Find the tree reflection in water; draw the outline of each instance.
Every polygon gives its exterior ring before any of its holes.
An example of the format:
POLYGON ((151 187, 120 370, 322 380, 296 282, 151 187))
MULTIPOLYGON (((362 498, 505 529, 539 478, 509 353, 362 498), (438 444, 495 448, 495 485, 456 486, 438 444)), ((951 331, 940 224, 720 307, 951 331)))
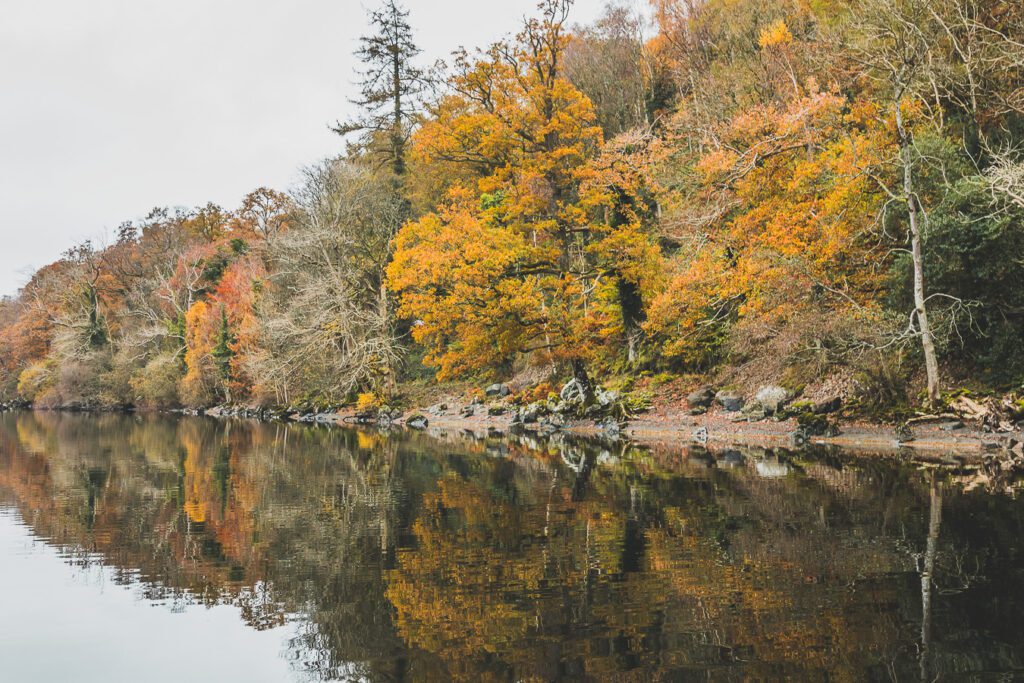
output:
POLYGON ((261 630, 292 620, 301 626, 288 651, 297 675, 315 679, 432 680, 676 679, 697 676, 728 680, 790 678, 929 680, 974 672, 1012 672, 1024 668, 1024 602, 1020 545, 1024 507, 1011 497, 964 491, 941 477, 879 458, 746 450, 661 452, 606 445, 362 432, 306 426, 171 418, 19 413, 0 415, 0 500, 15 505, 31 530, 78 564, 103 563, 146 598, 166 605, 234 604, 247 624, 261 630))

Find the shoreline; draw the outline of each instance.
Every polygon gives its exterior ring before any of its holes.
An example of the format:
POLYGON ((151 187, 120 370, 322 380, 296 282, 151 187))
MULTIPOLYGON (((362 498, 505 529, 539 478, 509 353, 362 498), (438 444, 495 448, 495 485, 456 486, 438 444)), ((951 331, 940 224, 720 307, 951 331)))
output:
MULTIPOLYGON (((802 446, 793 444, 791 435, 798 425, 795 418, 754 422, 734 422, 721 413, 712 413, 702 416, 670 413, 638 416, 624 425, 618 438, 640 445, 676 448, 695 446, 753 446, 799 450, 802 446), (694 436, 701 430, 706 430, 706 440, 694 436)), ((981 462, 986 454, 1009 452, 1010 439, 1017 441, 1020 433, 1005 434, 989 433, 966 426, 953 432, 945 432, 937 425, 918 425, 913 440, 900 442, 893 426, 858 422, 839 422, 839 435, 810 437, 806 445, 832 447, 854 452, 896 456, 909 450, 934 455, 938 452, 958 456, 970 461, 981 462)), ((492 430, 507 432, 513 427, 510 415, 464 417, 457 414, 427 415, 431 428, 485 433, 492 430)), ((610 437, 594 420, 573 420, 558 431, 566 434, 583 437, 610 437)))
POLYGON ((832 447, 853 453, 898 456, 909 452, 923 455, 929 460, 942 460, 941 455, 955 457, 963 463, 977 464, 994 455, 1020 456, 1024 434, 1020 431, 1000 433, 982 430, 965 423, 952 430, 948 419, 914 425, 912 440, 900 439, 894 426, 860 421, 838 422, 839 433, 834 436, 809 436, 804 444, 793 443, 793 433, 798 427, 796 418, 751 421, 735 419, 738 413, 729 413, 717 408, 697 417, 675 407, 654 409, 624 422, 617 433, 610 433, 595 419, 570 419, 556 429, 541 429, 536 425, 514 425, 514 410, 493 416, 481 403, 482 414, 462 415, 459 408, 437 409, 442 405, 458 406, 465 403, 464 399, 448 397, 431 406, 395 412, 390 420, 381 421, 359 416, 354 409, 318 413, 269 408, 217 406, 206 409, 140 409, 124 406, 0 406, 0 413, 20 410, 89 413, 149 413, 212 417, 218 419, 248 419, 264 422, 279 421, 356 428, 394 426, 417 431, 443 430, 469 433, 475 436, 515 433, 560 434, 578 437, 625 441, 641 446, 675 449, 696 446, 726 447, 737 446, 780 448, 796 451, 805 446, 832 447), (415 417, 423 417, 427 424, 418 428, 406 424, 415 417))

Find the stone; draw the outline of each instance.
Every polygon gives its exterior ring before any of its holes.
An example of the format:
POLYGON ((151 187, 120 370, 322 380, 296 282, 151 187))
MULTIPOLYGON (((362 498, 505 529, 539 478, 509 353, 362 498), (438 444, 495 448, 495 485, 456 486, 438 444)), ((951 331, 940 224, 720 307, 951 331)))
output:
POLYGON ((504 415, 507 411, 506 407, 501 405, 490 405, 487 410, 488 416, 499 416, 504 415))
POLYGON ((560 431, 564 427, 565 423, 564 419, 559 415, 553 414, 540 421, 539 428, 542 432, 550 434, 560 431))
POLYGON ((817 402, 812 405, 811 410, 814 414, 821 415, 833 413, 839 411, 842 406, 842 399, 838 397, 832 397, 834 398, 825 399, 817 402))
POLYGON ((828 437, 838 436, 840 433, 838 426, 834 422, 824 415, 818 415, 811 413, 799 414, 797 418, 798 429, 802 431, 806 438, 817 436, 828 437))
POLYGON ((965 427, 964 423, 959 421, 954 421, 952 422, 947 422, 939 425, 939 430, 948 432, 958 430, 966 428, 965 427))
POLYGON ((572 411, 576 405, 571 402, 567 401, 561 401, 556 404, 552 410, 553 413, 560 414, 568 413, 572 411))
POLYGON ((750 422, 756 422, 766 419, 769 415, 774 413, 774 411, 768 411, 759 401, 754 401, 744 406, 741 412, 742 418, 750 422))
POLYGON ((510 395, 511 391, 507 384, 495 383, 490 385, 484 390, 487 397, 499 397, 503 398, 510 395))
POLYGON ((471 404, 464 407, 460 410, 460 416, 466 418, 473 417, 475 413, 475 404, 471 404))
POLYGON ((406 419, 406 426, 412 429, 419 430, 425 430, 429 426, 429 422, 427 418, 420 414, 415 414, 406 419))
POLYGON ((572 379, 563 386, 559 394, 561 401, 567 403, 582 403, 583 399, 583 391, 576 379, 572 379))
POLYGON ((707 443, 709 437, 707 427, 699 427, 693 431, 691 435, 691 439, 696 442, 702 444, 707 443))
POLYGON ((687 403, 691 409, 708 408, 714 400, 716 395, 715 390, 710 386, 705 386, 698 389, 687 396, 687 403))
POLYGON ((741 410, 745 403, 743 397, 733 392, 722 391, 715 395, 715 399, 726 411, 733 412, 737 412, 741 410))
POLYGON ((766 415, 773 415, 777 413, 791 400, 793 396, 791 392, 783 387, 775 385, 768 385, 760 388, 755 395, 755 401, 763 410, 766 415))
POLYGON ((543 413, 540 407, 535 404, 532 404, 519 410, 519 420, 524 424, 536 424, 543 413))
POLYGON ((702 406, 701 407, 691 408, 687 413, 688 415, 693 416, 698 416, 706 414, 708 409, 702 406))
POLYGON ((619 400, 620 396, 620 392, 613 390, 606 390, 602 388, 598 388, 595 392, 595 397, 599 406, 606 408, 611 406, 619 400))

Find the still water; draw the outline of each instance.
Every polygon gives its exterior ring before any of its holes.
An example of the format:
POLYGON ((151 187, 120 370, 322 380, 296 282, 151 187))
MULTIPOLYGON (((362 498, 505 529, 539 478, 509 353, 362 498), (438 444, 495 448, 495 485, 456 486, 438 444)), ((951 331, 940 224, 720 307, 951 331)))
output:
POLYGON ((261 681, 400 680, 531 681, 564 680, 1007 680, 1024 673, 1024 501, 882 458, 756 451, 645 450, 616 446, 361 432, 327 428, 183 418, 0 413, 0 681, 261 681))

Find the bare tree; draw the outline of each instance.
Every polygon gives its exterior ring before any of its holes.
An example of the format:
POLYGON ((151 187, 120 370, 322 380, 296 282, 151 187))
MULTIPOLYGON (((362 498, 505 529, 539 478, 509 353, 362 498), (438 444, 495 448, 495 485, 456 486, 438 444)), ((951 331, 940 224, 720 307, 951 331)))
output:
POLYGON ((994 162, 986 171, 986 179, 994 195, 1006 200, 1019 207, 1024 209, 1024 163, 1009 152, 1003 152, 996 155, 994 162))
POLYGON ((264 354, 257 356, 250 371, 266 386, 272 387, 278 399, 288 402, 301 394, 340 398, 354 388, 371 386, 391 390, 398 357, 392 314, 383 276, 391 255, 391 241, 404 210, 404 201, 389 180, 377 173, 341 160, 333 160, 306 170, 304 182, 293 198, 298 207, 295 225, 269 249, 275 272, 261 312, 264 354))
POLYGON ((929 322, 922 239, 923 227, 928 217, 917 186, 917 161, 912 134, 904 116, 906 102, 926 98, 932 36, 927 32, 931 25, 928 0, 869 0, 857 13, 856 38, 851 46, 851 54, 877 82, 889 102, 896 124, 898 150, 894 162, 899 180, 896 187, 888 187, 879 179, 891 202, 901 204, 906 208, 912 265, 914 309, 911 316, 925 359, 928 401, 932 403, 939 401, 941 388, 934 333, 929 322))
POLYGON ((564 56, 564 69, 568 79, 592 100, 605 136, 609 138, 632 128, 650 123, 648 87, 654 80, 649 59, 644 50, 641 19, 628 7, 609 5, 602 16, 591 26, 575 27, 564 56))

